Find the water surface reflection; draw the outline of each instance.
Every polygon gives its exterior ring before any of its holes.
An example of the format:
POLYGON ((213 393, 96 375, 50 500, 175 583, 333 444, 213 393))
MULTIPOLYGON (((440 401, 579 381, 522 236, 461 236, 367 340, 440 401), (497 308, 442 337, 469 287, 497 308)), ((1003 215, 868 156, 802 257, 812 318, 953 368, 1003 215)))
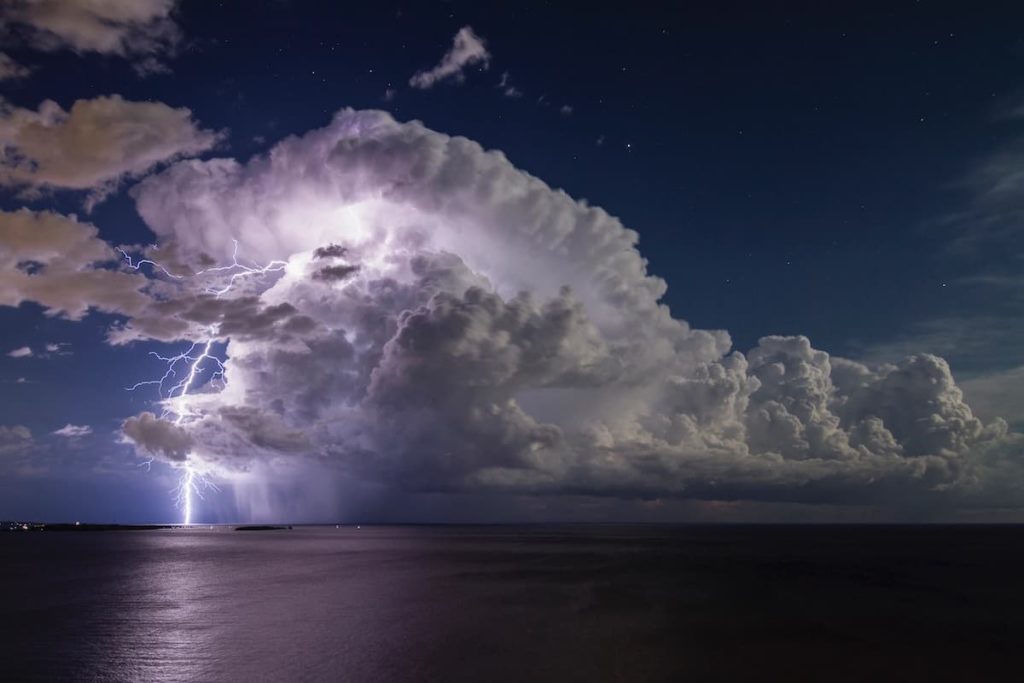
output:
POLYGON ((1016 657, 1018 636, 1024 632, 1024 593, 1017 589, 1024 551, 1022 528, 550 527, 449 528, 439 527, 343 528, 319 527, 276 532, 241 532, 203 529, 130 532, 0 534, 0 680, 92 681, 512 681, 535 680, 582 681, 710 679, 876 680, 898 671, 933 680, 977 680, 996 675, 1016 657))

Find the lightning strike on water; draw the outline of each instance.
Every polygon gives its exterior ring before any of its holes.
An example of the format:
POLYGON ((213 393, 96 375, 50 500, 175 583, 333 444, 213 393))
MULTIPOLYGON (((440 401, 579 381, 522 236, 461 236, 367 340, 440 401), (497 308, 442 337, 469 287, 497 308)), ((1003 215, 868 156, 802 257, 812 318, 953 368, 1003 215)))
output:
POLYGON ((183 509, 183 525, 187 526, 191 525, 193 502, 192 493, 194 492, 198 494, 202 497, 195 482, 196 472, 187 464, 179 488, 183 497, 180 507, 183 509))
MULTIPOLYGON (((219 326, 215 324, 207 328, 206 338, 192 343, 188 349, 178 355, 164 356, 151 351, 150 355, 166 363, 167 370, 160 379, 141 381, 125 389, 132 392, 144 386, 156 386, 161 395, 163 407, 162 418, 167 419, 173 416, 175 425, 180 426, 194 416, 189 412, 187 396, 203 370, 205 362, 209 361, 215 368, 209 381, 220 378, 223 382, 225 370, 223 362, 213 354, 213 346, 219 335, 219 326), (165 384, 178 376, 179 370, 185 375, 164 393, 165 384)), ((238 261, 238 241, 234 240, 232 264, 204 269, 187 276, 171 273, 165 266, 149 259, 134 260, 124 249, 119 249, 128 268, 139 271, 145 264, 176 280, 198 277, 209 274, 227 274, 226 283, 206 288, 204 292, 218 298, 231 291, 239 280, 246 277, 281 272, 287 267, 287 262, 274 260, 265 265, 246 266, 238 261)), ((203 499, 203 489, 221 490, 191 463, 196 454, 189 452, 183 467, 183 473, 173 491, 175 506, 183 511, 183 526, 192 525, 195 497, 203 499)), ((151 459, 141 464, 149 469, 152 463, 151 459)))

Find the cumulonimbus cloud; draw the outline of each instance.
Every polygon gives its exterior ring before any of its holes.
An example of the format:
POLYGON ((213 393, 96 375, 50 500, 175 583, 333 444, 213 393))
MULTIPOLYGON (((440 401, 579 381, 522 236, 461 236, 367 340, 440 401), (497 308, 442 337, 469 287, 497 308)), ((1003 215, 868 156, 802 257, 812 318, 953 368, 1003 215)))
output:
MULTIPOLYGON (((148 415, 146 425, 174 427, 182 438, 169 459, 187 458, 231 471, 258 461, 311 456, 357 477, 417 491, 479 490, 617 495, 850 500, 917 493, 984 491, 997 463, 1004 478, 1022 443, 999 419, 984 423, 973 414, 942 358, 915 354, 896 364, 870 366, 817 351, 805 337, 767 337, 746 354, 733 349, 727 331, 694 329, 660 302, 667 284, 648 273, 634 233, 601 209, 573 199, 469 140, 437 133, 417 122, 399 123, 383 112, 344 110, 325 128, 280 142, 269 154, 242 164, 232 160, 184 161, 142 182, 134 192, 140 213, 160 239, 162 255, 186 273, 229 258, 235 248, 250 261, 284 261, 288 267, 213 298, 204 277, 174 279, 180 290, 120 326, 121 339, 189 339, 207 333, 229 341, 224 386, 167 402, 181 424, 148 415)), ((137 436, 138 419, 126 423, 124 432, 151 453, 166 453, 137 436)))

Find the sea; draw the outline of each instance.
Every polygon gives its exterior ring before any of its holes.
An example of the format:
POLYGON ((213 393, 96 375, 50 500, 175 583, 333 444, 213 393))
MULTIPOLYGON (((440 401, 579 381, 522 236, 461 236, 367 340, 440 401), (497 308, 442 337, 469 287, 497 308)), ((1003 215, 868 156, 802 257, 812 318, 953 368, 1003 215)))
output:
POLYGON ((1024 526, 361 526, 329 525, 246 532, 224 527, 130 531, 0 533, 0 681, 424 681, 485 683, 495 681, 1021 681, 1024 653, 1024 526))

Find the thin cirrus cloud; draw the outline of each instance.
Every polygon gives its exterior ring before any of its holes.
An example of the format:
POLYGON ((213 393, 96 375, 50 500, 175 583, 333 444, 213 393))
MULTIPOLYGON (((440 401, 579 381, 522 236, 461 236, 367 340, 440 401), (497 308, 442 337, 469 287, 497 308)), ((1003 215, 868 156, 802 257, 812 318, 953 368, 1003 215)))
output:
POLYGON ((966 396, 980 415, 987 416, 1000 415, 1011 424, 1024 429, 1024 365, 1008 369, 985 374, 965 380, 961 384, 966 396))
POLYGON ((409 82, 412 87, 420 89, 429 89, 440 82, 448 80, 459 82, 463 81, 465 77, 464 73, 469 67, 478 65, 482 68, 487 68, 491 57, 482 38, 475 33, 471 27, 465 26, 458 31, 454 37, 452 46, 437 65, 430 69, 420 71, 413 75, 409 82))
POLYGON ((31 195, 54 189, 83 190, 90 192, 88 206, 100 200, 116 188, 122 180, 141 176, 161 163, 207 151, 222 138, 223 134, 199 128, 188 108, 173 108, 159 102, 132 102, 115 95, 75 101, 68 111, 49 99, 36 110, 21 108, 0 101, 0 142, 8 152, 0 162, 0 185, 20 190, 31 195))
MULTIPOLYGON (((1024 425, 1024 385, 1020 381, 1024 364, 1024 319, 1019 315, 1024 299, 1024 279, 1020 275, 1024 262, 1024 177, 1020 170, 1024 165, 1024 137, 1004 143, 979 160, 963 176, 957 186, 965 193, 964 209, 941 217, 934 228, 952 233, 954 238, 940 256, 947 266, 960 273, 942 284, 943 290, 958 294, 941 315, 915 321, 893 338, 875 343, 863 349, 863 355, 882 361, 889 361, 913 351, 925 351, 946 357, 970 377, 962 385, 966 394, 982 416, 1000 415, 1014 425, 1024 425)), ((1007 120, 1021 119, 1020 105, 1007 112, 1007 120)))
POLYGON ((70 350, 71 344, 64 342, 57 343, 47 343, 44 347, 46 356, 65 356, 72 355, 73 352, 70 350))
POLYGON ((510 76, 508 71, 503 72, 498 84, 496 87, 500 90, 505 97, 515 99, 523 96, 523 92, 513 85, 510 81, 510 76))
POLYGON ((10 358, 19 358, 38 357, 45 358, 58 355, 61 356, 70 355, 73 353, 67 348, 71 345, 67 343, 47 343, 44 347, 44 351, 38 353, 28 346, 19 347, 7 353, 10 358))
POLYGON ((136 71, 143 75, 167 71, 161 58, 174 55, 181 40, 181 31, 172 16, 178 0, 29 0, 10 0, 0 5, 0 22, 16 29, 24 44, 31 48, 42 51, 70 50, 79 54, 92 53, 131 58, 136 71))
POLYGON ((63 427, 52 432, 53 435, 68 439, 72 439, 79 438, 90 435, 93 433, 92 427, 87 425, 75 425, 68 423, 63 427))

